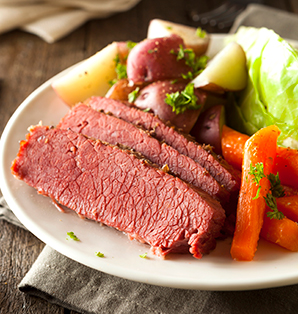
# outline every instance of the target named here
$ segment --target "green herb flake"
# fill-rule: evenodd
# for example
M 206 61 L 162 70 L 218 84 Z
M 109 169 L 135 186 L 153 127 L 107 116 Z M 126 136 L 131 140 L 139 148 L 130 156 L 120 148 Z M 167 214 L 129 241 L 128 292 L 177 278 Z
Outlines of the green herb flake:
M 103 258 L 104 256 L 104 254 L 100 252 L 95 252 L 95 255 L 98 257 Z
M 282 212 L 278 211 L 276 200 L 276 198 L 270 193 L 268 193 L 266 197 L 263 198 L 265 199 L 267 206 L 273 211 L 268 211 L 266 215 L 271 219 L 275 219 L 280 220 L 284 218 L 284 214 Z
M 250 171 L 247 173 L 253 176 L 253 182 L 255 182 L 258 187 L 258 189 L 256 195 L 253 199 L 255 199 L 259 198 L 259 194 L 261 189 L 261 187 L 260 183 L 261 179 L 265 177 L 264 171 L 264 167 L 263 163 L 256 163 L 255 166 L 252 166 L 252 164 L 250 164 Z
M 135 46 L 136 46 L 137 43 L 132 41 L 127 41 L 126 44 L 129 50 L 130 50 Z
M 192 76 L 190 77 L 192 78 L 198 75 L 202 70 L 206 68 L 207 62 L 209 59 L 208 57 L 204 55 L 199 57 L 197 57 L 193 50 L 193 49 L 188 48 L 184 48 L 182 44 L 181 46 L 180 44 L 178 52 L 176 52 L 173 50 L 170 51 L 170 53 L 177 55 L 177 61 L 181 60 L 185 60 L 185 64 L 189 66 L 191 69 Z M 187 74 L 185 78 L 189 80 L 189 74 Z M 182 77 L 184 76 L 186 75 L 182 75 Z
M 172 26 L 168 26 L 166 27 L 168 30 L 172 30 L 174 28 Z
M 147 108 L 142 111 L 147 112 L 148 112 L 152 109 L 148 107 L 149 108 Z
M 74 241 L 80 241 L 78 237 L 73 233 L 75 232 L 67 232 L 67 236 L 66 240 L 72 239 Z
M 196 36 L 200 38 L 205 38 L 207 34 L 206 31 L 202 30 L 199 26 L 199 28 L 197 28 L 196 32 Z
M 267 177 L 270 182 L 271 186 L 270 190 L 273 196 L 276 197 L 276 198 L 285 196 L 285 191 L 282 185 L 281 184 L 279 177 L 279 173 L 278 172 L 275 176 L 273 173 L 270 173 Z
M 252 199 L 258 199 L 261 188 L 260 182 L 262 178 L 267 177 L 270 183 L 270 189 L 271 193 L 267 193 L 267 195 L 263 196 L 267 205 L 271 210 L 266 213 L 267 217 L 271 219 L 277 219 L 279 220 L 284 218 L 284 214 L 278 210 L 276 200 L 277 197 L 281 197 L 285 195 L 285 192 L 280 182 L 279 175 L 275 175 L 271 173 L 265 177 L 263 163 L 258 163 L 253 166 L 250 163 L 250 169 L 249 174 L 254 176 L 253 181 L 258 186 L 258 190 L 256 196 Z
M 178 91 L 170 94 L 166 93 L 165 103 L 171 106 L 172 107 L 172 111 L 178 114 L 185 112 L 187 109 L 196 110 L 200 108 L 202 104 L 197 104 L 197 100 L 198 100 L 194 92 L 194 85 L 193 83 L 189 83 L 185 88 L 184 90 L 180 92 Z
M 147 258 L 147 253 L 145 253 L 138 256 L 142 258 L 144 259 Z
M 139 94 L 139 88 L 138 86 L 135 90 L 128 94 L 128 101 L 131 103 L 133 103 L 137 98 Z

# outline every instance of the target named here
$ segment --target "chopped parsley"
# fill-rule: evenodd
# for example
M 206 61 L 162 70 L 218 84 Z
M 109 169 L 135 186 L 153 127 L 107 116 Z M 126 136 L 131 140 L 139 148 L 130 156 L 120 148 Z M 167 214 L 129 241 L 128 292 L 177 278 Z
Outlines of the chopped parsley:
M 284 214 L 282 212 L 278 211 L 276 200 L 276 198 L 270 193 L 268 193 L 266 197 L 263 198 L 265 199 L 267 206 L 273 211 L 268 211 L 266 215 L 271 219 L 275 219 L 279 220 L 284 218 Z
M 138 256 L 145 259 L 146 257 L 147 259 L 147 253 L 145 253 L 140 255 Z
M 188 48 L 184 48 L 181 44 L 179 47 L 178 53 L 171 49 L 171 53 L 177 55 L 177 61 L 181 60 L 185 60 L 185 64 L 189 66 L 191 69 L 190 74 L 189 72 L 185 78 L 185 75 L 182 75 L 182 77 L 187 79 L 191 79 L 198 75 L 206 67 L 208 59 L 208 57 L 204 55 L 199 57 L 197 57 L 193 50 L 193 49 Z
M 95 252 L 95 254 L 96 256 L 101 258 L 104 257 L 104 254 L 100 252 Z
M 166 93 L 165 103 L 171 106 L 172 107 L 172 111 L 178 114 L 185 112 L 188 109 L 195 110 L 200 108 L 202 104 L 197 104 L 197 100 L 198 100 L 194 92 L 194 85 L 193 83 L 189 83 L 185 88 L 184 90 L 180 92 L 178 91 L 170 94 Z
M 196 31 L 196 36 L 200 38 L 205 38 L 207 34 L 206 31 L 202 30 L 199 26 Z
M 129 50 L 130 50 L 138 43 L 131 41 L 127 41 L 126 44 Z
M 258 187 L 258 189 L 256 195 L 253 199 L 255 199 L 259 198 L 259 194 L 261 189 L 261 187 L 260 183 L 261 179 L 265 177 L 264 170 L 264 168 L 263 163 L 256 163 L 255 166 L 252 166 L 252 164 L 250 164 L 250 171 L 247 173 L 253 176 L 253 182 L 255 182 Z
M 75 241 L 80 241 L 78 237 L 73 233 L 75 232 L 67 232 L 67 239 L 66 237 L 67 240 L 71 239 Z
M 267 176 L 270 183 L 270 192 L 272 192 L 267 194 L 264 198 L 267 205 L 271 210 L 266 213 L 267 217 L 271 219 L 277 219 L 279 220 L 284 218 L 284 214 L 278 210 L 276 200 L 277 197 L 281 197 L 285 195 L 285 192 L 280 182 L 279 176 L 278 172 L 275 176 L 272 172 Z M 253 166 L 250 163 L 250 169 L 249 174 L 254 176 L 253 180 L 258 187 L 257 194 L 253 199 L 258 199 L 261 188 L 260 182 L 262 178 L 266 177 L 264 173 L 264 168 L 263 163 L 258 163 Z
M 276 197 L 276 198 L 285 196 L 285 192 L 283 186 L 282 186 L 279 178 L 279 174 L 278 173 L 275 175 L 272 173 L 270 173 L 267 177 L 270 182 L 271 186 L 271 188 L 270 189 L 273 196 Z
M 128 94 L 128 101 L 131 103 L 133 103 L 137 98 L 139 94 L 139 88 L 138 86 L 135 90 Z

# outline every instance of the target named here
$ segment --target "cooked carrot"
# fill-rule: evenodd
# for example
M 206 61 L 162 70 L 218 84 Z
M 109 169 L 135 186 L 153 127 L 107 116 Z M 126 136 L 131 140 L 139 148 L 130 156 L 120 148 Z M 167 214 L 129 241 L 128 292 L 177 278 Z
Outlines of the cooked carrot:
M 244 149 L 244 156 L 242 168 L 242 172 L 241 185 L 237 209 L 236 225 L 231 248 L 232 259 L 249 261 L 253 259 L 256 251 L 264 216 L 266 204 L 264 198 L 270 190 L 270 183 L 267 177 L 272 171 L 276 152 L 276 147 L 277 139 L 280 133 L 279 129 L 275 126 L 269 126 L 258 131 L 247 140 Z M 264 176 L 260 180 L 259 185 L 254 180 L 254 176 L 250 174 L 251 166 L 255 167 L 262 164 Z M 259 198 L 255 197 L 259 191 Z M 260 191 L 259 186 L 261 186 Z
M 298 195 L 298 189 L 288 186 L 283 185 L 284 193 L 285 191 L 285 196 L 287 196 Z
M 294 221 L 294 222 L 298 222 L 298 195 L 293 195 L 291 196 L 286 196 L 278 198 L 276 200 L 278 210 L 282 212 L 286 217 Z
M 291 220 L 286 217 L 280 220 L 276 219 L 270 219 L 265 215 L 262 229 L 261 230 L 261 236 L 265 239 L 269 241 L 277 244 L 291 251 L 298 251 L 298 224 Z
M 243 157 L 243 152 L 245 143 L 249 138 L 249 136 L 232 129 L 228 126 L 224 125 L 222 129 L 222 139 L 221 137 L 222 154 L 223 156 L 226 161 L 237 169 L 241 170 Z
M 282 184 L 298 188 L 298 150 L 293 149 L 289 148 L 279 147 L 277 148 L 276 163 L 274 167 L 274 173 L 279 173 L 279 176 Z

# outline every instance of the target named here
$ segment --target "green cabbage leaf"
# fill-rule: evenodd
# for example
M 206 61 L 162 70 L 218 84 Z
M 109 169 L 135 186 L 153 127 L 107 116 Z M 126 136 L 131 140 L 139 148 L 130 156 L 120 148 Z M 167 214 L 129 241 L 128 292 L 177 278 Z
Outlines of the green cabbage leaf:
M 249 77 L 247 87 L 236 96 L 231 109 L 230 107 L 228 120 L 232 126 L 240 131 L 251 135 L 261 128 L 274 124 L 280 128 L 281 134 L 278 140 L 278 145 L 289 146 L 294 148 L 298 148 L 298 53 L 292 46 L 273 31 L 265 28 L 240 27 L 236 34 L 234 39 L 241 45 L 246 53 L 248 72 Z

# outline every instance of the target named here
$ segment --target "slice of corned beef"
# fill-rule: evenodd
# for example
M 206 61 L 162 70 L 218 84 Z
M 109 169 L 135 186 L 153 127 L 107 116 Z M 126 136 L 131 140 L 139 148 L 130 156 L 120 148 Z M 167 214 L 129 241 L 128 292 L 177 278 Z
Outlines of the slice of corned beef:
M 115 145 L 120 144 L 133 149 L 166 171 L 168 170 L 179 177 L 183 180 L 188 182 L 203 190 L 223 203 L 228 202 L 228 192 L 209 174 L 207 170 L 190 158 L 180 153 L 172 147 L 164 143 L 160 143 L 157 139 L 151 137 L 149 133 L 128 122 L 110 115 L 92 109 L 84 104 L 78 104 L 66 114 L 57 126 L 57 128 L 70 129 L 76 132 L 92 138 L 107 142 Z
M 174 148 L 180 153 L 185 155 L 193 159 L 203 167 L 223 186 L 230 192 L 235 192 L 239 191 L 240 185 L 240 173 L 234 169 L 221 158 L 216 156 L 210 151 L 186 136 L 179 132 L 173 127 L 164 122 L 156 116 L 150 113 L 139 110 L 134 107 L 130 107 L 121 102 L 112 99 L 101 97 L 90 97 L 85 103 L 92 108 L 96 110 L 102 110 L 107 113 L 109 112 L 116 116 L 124 120 L 144 128 L 151 132 L 154 137 L 161 141 L 163 141 Z
M 163 171 L 153 166 L 148 162 L 127 151 L 100 141 L 94 141 L 70 130 L 51 128 L 41 126 L 31 127 L 27 139 L 21 142 L 18 155 L 12 164 L 12 173 L 18 178 L 37 189 L 38 193 L 45 195 L 74 210 L 80 215 L 100 222 L 125 232 L 131 237 L 150 244 L 154 253 L 163 256 L 170 252 L 185 252 L 190 251 L 194 257 L 198 258 L 214 249 L 216 244 L 215 238 L 219 235 L 225 219 L 225 213 L 219 203 L 206 193 Z

